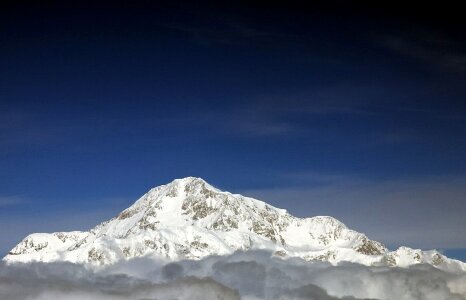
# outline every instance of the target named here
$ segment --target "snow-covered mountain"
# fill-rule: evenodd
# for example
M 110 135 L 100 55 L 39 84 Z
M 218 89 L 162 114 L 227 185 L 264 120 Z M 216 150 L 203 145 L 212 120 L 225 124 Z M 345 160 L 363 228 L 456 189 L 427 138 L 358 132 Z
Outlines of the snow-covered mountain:
M 369 265 L 381 265 L 405 267 L 415 264 L 426 263 L 441 269 L 453 271 L 466 271 L 466 264 L 446 257 L 436 251 L 423 251 L 402 247 L 392 253 L 382 244 L 369 238 L 365 235 L 347 228 L 344 224 L 332 217 L 322 216 L 302 219 L 292 216 L 285 210 L 276 208 L 262 201 L 236 194 L 221 191 L 199 178 L 188 177 L 151 189 L 131 206 L 109 221 L 104 222 L 87 232 L 79 232 L 35 233 L 28 236 L 10 251 L 4 260 L 8 262 L 50 261 L 68 261 L 96 266 L 115 263 L 119 261 L 142 256 L 168 260 L 197 259 L 212 255 L 227 255 L 239 250 L 259 249 L 270 250 L 276 257 L 299 257 L 309 261 L 327 261 L 333 264 L 347 261 Z

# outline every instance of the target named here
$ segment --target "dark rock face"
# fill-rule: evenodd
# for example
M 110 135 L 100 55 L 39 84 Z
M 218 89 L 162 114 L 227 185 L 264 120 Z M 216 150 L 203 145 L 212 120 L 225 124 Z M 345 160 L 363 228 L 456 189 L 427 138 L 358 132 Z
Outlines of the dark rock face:
M 369 255 L 379 255 L 384 253 L 384 247 L 380 243 L 368 240 L 367 238 L 363 238 L 361 245 L 356 248 L 355 250 L 360 253 L 362 254 Z

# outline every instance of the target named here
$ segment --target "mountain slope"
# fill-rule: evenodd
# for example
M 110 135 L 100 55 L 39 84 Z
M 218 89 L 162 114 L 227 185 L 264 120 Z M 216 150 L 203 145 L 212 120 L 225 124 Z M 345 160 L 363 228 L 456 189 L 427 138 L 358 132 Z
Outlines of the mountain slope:
M 436 251 L 422 251 L 403 247 L 390 253 L 383 244 L 372 240 L 363 234 L 349 229 L 342 223 L 334 218 L 321 216 L 303 219 L 292 216 L 284 210 L 276 208 L 256 199 L 220 191 L 199 178 L 187 177 L 152 189 L 113 219 L 102 223 L 88 232 L 61 232 L 48 234 L 42 233 L 31 234 L 10 251 L 4 259 L 8 262 L 49 261 L 67 261 L 95 265 L 102 265 L 114 263 L 120 260 L 141 256 L 172 260 L 189 259 L 198 259 L 211 255 L 226 255 L 238 250 L 259 249 L 271 250 L 276 256 L 287 257 L 300 257 L 309 261 L 318 260 L 328 261 L 334 264 L 344 261 L 354 262 L 369 265 L 408 266 L 420 263 L 428 263 L 442 269 L 456 271 L 466 271 L 466 264 L 447 258 Z

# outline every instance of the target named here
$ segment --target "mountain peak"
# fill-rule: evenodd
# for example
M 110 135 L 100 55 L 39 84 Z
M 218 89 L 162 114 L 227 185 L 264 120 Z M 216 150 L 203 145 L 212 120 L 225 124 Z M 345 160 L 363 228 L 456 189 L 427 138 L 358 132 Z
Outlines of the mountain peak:
M 219 193 L 221 191 L 211 185 L 203 179 L 199 177 L 194 177 L 191 176 L 187 177 L 176 179 L 165 185 L 158 186 L 150 190 L 147 194 L 161 193 L 165 192 L 168 196 L 177 197 L 179 193 L 188 196 L 191 194 L 202 192 L 206 193 L 207 191 Z
M 203 178 L 199 177 L 189 176 L 186 177 L 175 179 L 168 185 L 176 183 L 177 184 L 190 184 L 196 182 L 208 184 L 207 183 Z
M 203 179 L 199 177 L 184 177 L 186 178 L 176 179 L 170 184 L 175 184 L 180 185 L 185 188 L 186 193 L 197 191 L 195 190 L 202 189 L 206 189 L 218 192 L 222 192 L 221 191 L 211 185 L 206 181 Z
M 383 244 L 370 239 L 364 234 L 351 230 L 335 218 L 322 216 L 302 219 L 293 216 L 285 210 L 277 208 L 259 200 L 219 190 L 198 177 L 185 177 L 152 189 L 114 218 L 99 225 L 88 232 L 81 232 L 42 234 L 31 234 L 6 255 L 5 260 L 12 262 L 41 261 L 67 261 L 95 265 L 115 263 L 120 260 L 142 256 L 175 260 L 184 259 L 198 259 L 212 255 L 226 255 L 238 250 L 261 249 L 268 250 L 280 257 L 299 257 L 308 261 L 322 260 L 335 264 L 344 261 L 373 265 L 407 266 L 418 263 L 428 263 L 440 268 L 453 268 L 466 270 L 466 264 L 448 259 L 433 252 L 406 251 L 389 252 Z

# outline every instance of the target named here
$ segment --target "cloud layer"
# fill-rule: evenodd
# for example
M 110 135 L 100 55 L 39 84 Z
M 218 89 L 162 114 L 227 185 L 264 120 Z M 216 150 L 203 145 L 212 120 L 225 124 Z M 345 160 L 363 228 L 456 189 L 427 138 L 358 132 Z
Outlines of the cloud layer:
M 36 300 L 43 299 L 225 299 L 303 299 L 326 300 L 346 299 L 429 300 L 466 300 L 466 274 L 451 274 L 423 265 L 407 269 L 398 269 L 382 267 L 369 267 L 352 264 L 333 266 L 323 263 L 312 263 L 297 259 L 282 260 L 270 257 L 270 252 L 252 251 L 221 257 L 210 257 L 199 261 L 159 262 L 142 258 L 132 260 L 95 271 L 74 264 L 64 263 L 10 265 L 0 264 L 0 299 L 20 299 Z

